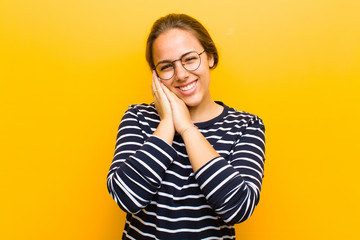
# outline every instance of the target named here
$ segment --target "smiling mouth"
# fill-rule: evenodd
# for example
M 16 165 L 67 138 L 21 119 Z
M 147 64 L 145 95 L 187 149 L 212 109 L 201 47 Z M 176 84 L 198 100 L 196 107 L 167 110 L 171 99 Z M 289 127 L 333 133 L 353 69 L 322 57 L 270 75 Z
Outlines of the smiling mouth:
M 197 82 L 198 81 L 194 81 L 184 86 L 178 87 L 181 91 L 188 91 L 195 87 Z

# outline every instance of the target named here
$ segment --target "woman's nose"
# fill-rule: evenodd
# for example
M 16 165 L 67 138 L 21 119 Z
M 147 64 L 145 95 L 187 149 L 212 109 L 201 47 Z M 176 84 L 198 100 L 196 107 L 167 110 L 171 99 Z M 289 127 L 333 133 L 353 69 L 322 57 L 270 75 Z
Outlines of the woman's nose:
M 174 63 L 175 65 L 175 72 L 174 74 L 176 79 L 182 81 L 180 80 L 185 80 L 189 77 L 189 73 L 188 70 L 185 69 L 181 62 L 182 61 L 178 61 Z

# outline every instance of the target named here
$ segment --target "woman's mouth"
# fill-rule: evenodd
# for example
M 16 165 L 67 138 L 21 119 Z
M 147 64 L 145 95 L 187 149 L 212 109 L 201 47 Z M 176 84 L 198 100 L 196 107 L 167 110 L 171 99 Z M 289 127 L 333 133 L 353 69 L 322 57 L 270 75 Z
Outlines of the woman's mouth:
M 193 93 L 196 89 L 197 84 L 197 80 L 194 81 L 189 83 L 188 84 L 177 87 L 180 91 L 182 94 L 189 95 Z
M 179 86 L 180 90 L 185 91 L 187 91 L 193 88 L 194 86 L 195 88 L 196 82 L 195 80 L 194 82 L 193 82 L 181 87 L 180 88 Z

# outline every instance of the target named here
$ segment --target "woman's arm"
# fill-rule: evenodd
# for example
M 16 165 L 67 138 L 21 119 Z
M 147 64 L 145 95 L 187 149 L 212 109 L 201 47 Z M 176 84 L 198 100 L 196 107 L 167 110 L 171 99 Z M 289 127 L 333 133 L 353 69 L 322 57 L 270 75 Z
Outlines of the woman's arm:
M 258 121 L 248 126 L 240 138 L 235 144 L 234 148 L 229 160 L 226 160 L 222 157 L 217 157 L 213 159 L 195 173 L 195 177 L 199 184 L 201 189 L 209 203 L 218 215 L 226 222 L 230 224 L 234 224 L 244 221 L 250 217 L 259 200 L 264 168 L 265 137 L 264 133 L 265 129 L 260 119 Z
M 194 126 L 190 126 L 182 131 L 181 134 L 186 148 L 187 154 L 191 163 L 194 172 L 198 171 L 200 168 L 219 155 L 216 151 L 198 129 Z
M 135 213 L 146 207 L 157 191 L 160 187 L 160 184 L 166 170 L 176 156 L 176 151 L 162 139 L 156 136 L 151 136 L 145 140 L 142 128 L 138 118 L 136 109 L 131 107 L 124 115 L 119 128 L 117 136 L 116 147 L 114 157 L 107 178 L 107 184 L 110 194 L 121 208 L 127 212 Z
M 170 104 L 160 86 L 156 76 L 155 72 L 153 72 L 152 91 L 154 98 L 155 107 L 160 118 L 160 122 L 152 136 L 144 141 L 143 131 L 135 108 L 130 108 L 125 114 L 121 122 L 118 133 L 114 158 L 107 178 L 108 188 L 111 195 L 120 207 L 127 212 L 136 213 L 147 206 L 147 205 L 160 187 L 160 184 L 166 170 L 176 156 L 176 151 L 171 146 L 175 131 L 173 123 Z
M 218 154 L 208 141 L 196 127 L 190 127 L 184 130 L 182 136 L 191 163 L 197 180 L 203 193 L 212 207 L 223 220 L 228 223 L 233 224 L 244 221 L 251 216 L 259 200 L 264 168 L 264 158 L 265 144 L 264 125 L 258 123 L 250 126 L 244 132 L 239 141 L 235 143 L 234 150 L 229 159 L 230 163 Z

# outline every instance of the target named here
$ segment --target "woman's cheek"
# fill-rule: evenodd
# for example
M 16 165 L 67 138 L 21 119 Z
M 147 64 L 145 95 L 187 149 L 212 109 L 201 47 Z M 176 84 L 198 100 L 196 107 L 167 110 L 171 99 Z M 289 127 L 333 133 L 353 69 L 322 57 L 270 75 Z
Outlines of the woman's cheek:
M 161 80 L 163 81 L 161 81 L 165 86 L 166 87 L 172 92 L 176 94 L 176 92 L 174 88 L 172 87 L 170 82 L 166 81 Z

